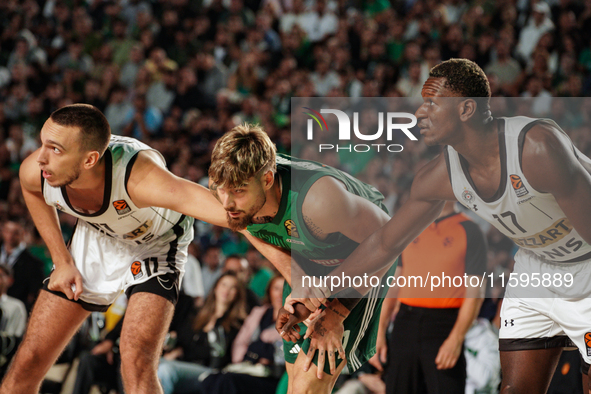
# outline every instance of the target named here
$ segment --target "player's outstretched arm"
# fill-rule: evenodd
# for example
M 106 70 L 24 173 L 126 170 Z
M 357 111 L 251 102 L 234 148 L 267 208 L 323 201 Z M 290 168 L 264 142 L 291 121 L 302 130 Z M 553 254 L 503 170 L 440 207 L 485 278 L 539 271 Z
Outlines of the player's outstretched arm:
M 522 158 L 522 169 L 525 176 L 532 187 L 538 191 L 552 194 L 570 222 L 587 243 L 591 243 L 591 166 L 585 160 L 577 158 L 571 141 L 563 132 L 548 124 L 534 126 L 527 134 L 524 143 Z
M 425 228 L 437 218 L 443 207 L 445 200 L 455 200 L 445 163 L 444 156 L 440 155 L 422 168 L 416 176 L 411 189 L 410 197 L 404 204 L 386 224 L 367 238 L 363 242 L 331 275 L 340 276 L 344 274 L 350 276 L 377 275 L 384 272 L 402 252 L 408 244 L 414 240 Z M 341 287 L 332 289 L 333 294 L 345 289 Z M 362 294 L 369 289 L 358 289 Z
M 56 209 L 46 204 L 42 193 L 40 169 L 37 160 L 40 148 L 25 159 L 22 163 L 19 172 L 19 178 L 24 198 L 33 220 L 40 234 L 44 240 L 50 252 L 55 268 L 48 286 L 50 290 L 61 291 L 70 299 L 78 299 L 83 289 L 82 278 L 74 263 L 73 259 L 64 242 Z M 72 290 L 72 285 L 75 285 L 75 291 Z
M 135 205 L 141 208 L 150 206 L 167 208 L 215 225 L 227 227 L 226 213 L 222 206 L 211 194 L 207 188 L 174 175 L 161 164 L 156 151 L 140 151 L 134 164 L 128 182 L 128 192 Z

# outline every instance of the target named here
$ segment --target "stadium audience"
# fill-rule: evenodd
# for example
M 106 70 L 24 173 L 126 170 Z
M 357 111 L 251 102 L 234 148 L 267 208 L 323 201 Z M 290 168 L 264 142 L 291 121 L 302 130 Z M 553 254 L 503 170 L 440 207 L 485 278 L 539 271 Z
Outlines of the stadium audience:
M 206 0 L 202 2 L 153 0 L 72 0 L 8 0 L 0 2 L 0 221 L 4 229 L 12 216 L 25 218 L 24 229 L 33 228 L 19 188 L 18 171 L 21 160 L 38 145 L 42 123 L 57 107 L 76 102 L 90 102 L 106 112 L 114 134 L 135 136 L 161 150 L 174 172 L 194 181 L 204 181 L 213 141 L 240 121 L 259 121 L 276 143 L 279 151 L 312 158 L 318 152 L 291 150 L 290 98 L 319 95 L 360 97 L 416 95 L 431 66 L 456 55 L 474 59 L 488 74 L 494 96 L 533 97 L 534 108 L 515 108 L 501 99 L 493 105 L 502 107 L 508 116 L 515 113 L 554 117 L 586 155 L 591 154 L 591 131 L 589 122 L 591 99 L 559 103 L 551 96 L 578 97 L 591 96 L 591 3 L 555 0 L 486 2 L 481 4 L 460 0 L 443 2 L 383 0 L 353 2 L 342 0 Z M 408 189 L 410 177 L 439 150 L 427 149 L 421 142 L 405 145 L 404 159 L 384 151 L 371 157 L 372 165 L 356 167 L 347 154 L 328 154 L 321 159 L 339 168 L 360 171 L 354 175 L 379 185 L 391 207 L 398 207 Z M 3 233 L 1 263 L 13 264 L 15 283 L 9 291 L 31 308 L 42 279 L 43 265 L 28 257 L 23 277 L 20 262 L 32 246 L 37 256 L 46 256 L 39 238 L 8 241 Z M 245 244 L 235 235 L 200 223 L 197 227 L 195 256 L 202 264 L 204 287 L 211 286 L 221 271 L 219 252 L 245 254 Z M 513 248 L 491 230 L 489 267 L 494 273 L 511 272 Z M 502 298 L 502 289 L 494 287 L 489 297 Z M 267 276 L 258 273 L 256 264 L 252 267 L 257 281 Z M 209 256 L 211 244 L 218 253 L 218 260 Z M 71 230 L 64 226 L 66 238 Z

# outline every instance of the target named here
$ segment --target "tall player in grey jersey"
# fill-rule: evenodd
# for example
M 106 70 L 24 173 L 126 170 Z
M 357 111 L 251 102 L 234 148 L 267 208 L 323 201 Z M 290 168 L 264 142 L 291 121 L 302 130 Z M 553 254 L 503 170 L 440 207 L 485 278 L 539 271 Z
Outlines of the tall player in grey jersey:
M 42 127 L 40 138 L 43 146 L 22 162 L 20 177 L 24 197 L 37 228 L 48 246 L 55 267 L 34 307 L 24 340 L 0 388 L 0 394 L 37 393 L 41 380 L 91 310 L 105 310 L 123 289 L 128 293 L 129 301 L 121 336 L 122 376 L 127 393 L 162 393 L 156 372 L 164 337 L 171 319 L 187 255 L 187 248 L 193 237 L 191 216 L 219 225 L 226 225 L 225 211 L 205 188 L 175 176 L 166 169 L 164 160 L 158 152 L 131 138 L 111 137 L 107 120 L 99 110 L 89 105 L 77 104 L 56 110 Z M 68 249 L 62 238 L 56 208 L 79 218 Z
M 415 177 L 409 199 L 385 226 L 365 240 L 332 275 L 371 275 L 390 262 L 436 218 L 446 200 L 458 200 L 515 241 L 521 247 L 515 258 L 515 272 L 532 276 L 532 272 L 554 274 L 572 273 L 575 281 L 588 281 L 591 267 L 591 162 L 576 149 L 568 137 L 554 122 L 521 117 L 493 118 L 489 109 L 490 88 L 484 72 L 473 62 L 463 59 L 452 59 L 434 67 L 422 89 L 423 103 L 416 113 L 421 134 L 428 145 L 446 145 L 444 153 L 423 167 Z M 508 288 L 501 312 L 501 319 L 508 322 L 501 325 L 500 338 L 502 373 L 502 393 L 545 393 L 562 350 L 571 340 L 578 347 L 584 361 L 591 364 L 591 356 L 585 343 L 585 334 L 591 332 L 591 299 L 588 293 L 561 299 L 561 289 L 547 289 L 539 285 L 537 290 Z M 327 289 L 310 290 L 316 294 L 317 302 L 322 302 L 329 293 Z M 589 388 L 588 377 L 584 375 L 584 386 Z

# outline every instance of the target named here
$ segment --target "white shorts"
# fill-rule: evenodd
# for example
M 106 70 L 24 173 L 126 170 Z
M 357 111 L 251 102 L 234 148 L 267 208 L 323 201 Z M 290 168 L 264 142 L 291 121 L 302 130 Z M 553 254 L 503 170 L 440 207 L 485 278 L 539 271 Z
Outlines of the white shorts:
M 178 280 L 175 284 L 159 280 L 162 286 L 180 286 L 188 253 L 188 246 L 193 239 L 193 218 L 182 216 L 180 220 L 167 232 L 147 243 L 139 245 L 130 244 L 109 236 L 82 220 L 78 220 L 68 248 L 83 279 L 83 291 L 79 300 L 89 304 L 106 306 L 112 304 L 120 293 L 135 285 L 143 283 L 154 277 L 170 274 L 178 275 Z
M 527 287 L 507 287 L 500 314 L 501 324 L 499 334 L 499 350 L 504 351 L 542 349 L 554 347 L 577 347 L 586 363 L 591 364 L 591 299 L 588 294 L 589 280 L 589 271 L 591 271 L 591 260 L 579 263 L 548 264 L 531 253 L 519 251 L 515 258 L 514 273 L 527 275 L 531 281 L 532 273 L 563 275 L 567 273 L 573 274 L 574 284 L 568 288 L 564 286 L 556 288 L 551 286 Z

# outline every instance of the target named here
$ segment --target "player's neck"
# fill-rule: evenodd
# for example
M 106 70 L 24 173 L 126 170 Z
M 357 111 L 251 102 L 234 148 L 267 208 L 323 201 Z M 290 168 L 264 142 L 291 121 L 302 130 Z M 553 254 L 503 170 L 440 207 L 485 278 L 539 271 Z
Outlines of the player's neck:
M 81 193 L 88 192 L 102 191 L 104 187 L 105 183 L 105 162 L 104 155 L 97 164 L 90 169 L 86 170 L 83 170 L 78 179 L 66 187 L 73 191 Z
M 281 177 L 277 174 L 275 174 L 273 187 L 266 191 L 266 201 L 260 211 L 255 215 L 255 219 L 257 223 L 269 221 L 273 219 L 277 215 L 281 201 L 282 196 L 283 186 Z
M 463 156 L 471 167 L 486 167 L 499 164 L 499 145 L 498 120 L 496 119 L 491 122 L 483 126 L 481 130 L 468 129 L 464 132 L 462 140 L 456 144 L 452 144 L 455 150 Z

